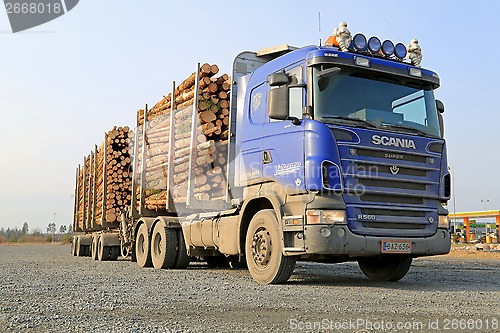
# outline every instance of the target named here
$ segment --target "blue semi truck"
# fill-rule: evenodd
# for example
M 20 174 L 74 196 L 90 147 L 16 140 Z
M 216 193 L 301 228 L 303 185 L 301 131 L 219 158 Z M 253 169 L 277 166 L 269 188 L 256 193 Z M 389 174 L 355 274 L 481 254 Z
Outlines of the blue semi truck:
M 129 255 L 142 266 L 154 266 L 158 268 L 183 268 L 194 258 L 202 258 L 211 264 L 226 259 L 231 266 L 246 265 L 258 284 L 285 283 L 293 272 L 297 260 L 333 263 L 356 261 L 367 278 L 383 281 L 397 281 L 406 275 L 415 257 L 449 253 L 450 245 L 446 204 L 450 197 L 451 178 L 448 172 L 443 119 L 444 105 L 433 96 L 440 83 L 436 73 L 405 61 L 407 47 L 357 34 L 344 52 L 338 45 L 295 48 L 284 45 L 256 52 L 243 52 L 236 57 L 232 66 L 230 118 L 223 198 L 205 201 L 194 196 L 195 158 L 189 158 L 187 200 L 181 204 L 168 197 L 162 211 L 148 209 L 136 195 L 142 195 L 145 166 L 138 167 L 136 158 L 132 205 L 124 212 L 119 227 L 100 231 L 91 237 L 102 239 L 98 246 L 109 249 L 120 246 L 124 256 Z M 176 113 L 173 105 L 170 114 L 170 145 L 167 154 L 175 155 L 174 137 Z M 172 194 L 173 158 L 167 158 L 169 171 L 165 173 L 167 196 Z M 146 145 L 145 132 L 137 122 L 135 145 Z M 191 150 L 195 149 L 197 116 L 192 116 Z M 81 247 L 92 243 L 82 234 L 75 242 Z

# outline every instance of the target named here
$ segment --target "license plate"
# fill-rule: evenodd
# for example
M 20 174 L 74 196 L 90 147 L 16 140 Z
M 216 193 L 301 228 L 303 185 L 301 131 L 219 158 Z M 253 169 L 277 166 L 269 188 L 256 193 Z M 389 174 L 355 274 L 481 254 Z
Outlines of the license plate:
M 381 252 L 384 253 L 411 253 L 412 246 L 412 242 L 410 241 L 405 241 L 387 240 L 383 240 L 381 244 Z

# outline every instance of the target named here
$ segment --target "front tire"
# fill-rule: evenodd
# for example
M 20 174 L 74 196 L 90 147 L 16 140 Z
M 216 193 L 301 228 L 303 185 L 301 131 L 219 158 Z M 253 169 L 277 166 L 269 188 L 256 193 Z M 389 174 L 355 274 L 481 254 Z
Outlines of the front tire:
M 286 282 L 292 274 L 295 267 L 296 260 L 296 256 L 283 256 L 282 249 L 281 238 L 279 234 L 278 221 L 273 210 L 269 209 L 260 211 L 252 218 L 247 233 L 245 245 L 245 254 L 247 265 L 251 275 L 255 281 L 261 284 L 276 284 Z
M 147 226 L 145 223 L 142 223 L 139 228 L 136 237 L 135 249 L 135 253 L 137 264 L 141 267 L 151 267 L 152 263 L 150 249 L 150 239 Z
M 366 258 L 358 260 L 358 264 L 365 276 L 372 280 L 379 281 L 388 281 L 393 282 L 402 279 L 408 272 L 411 266 L 412 258 L 407 256 L 392 255 L 390 256 L 385 256 L 374 258 Z

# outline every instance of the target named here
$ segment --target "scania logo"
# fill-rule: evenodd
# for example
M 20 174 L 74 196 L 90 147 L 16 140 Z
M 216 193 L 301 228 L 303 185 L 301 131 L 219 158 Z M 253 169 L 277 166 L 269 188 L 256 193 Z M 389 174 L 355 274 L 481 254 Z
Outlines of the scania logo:
M 407 139 L 384 136 L 374 135 L 372 137 L 372 143 L 376 145 L 380 145 L 397 147 L 410 149 L 416 149 L 416 145 L 412 139 Z
M 397 173 L 401 170 L 400 169 L 398 166 L 394 165 L 390 167 L 390 172 L 394 175 L 399 174 Z

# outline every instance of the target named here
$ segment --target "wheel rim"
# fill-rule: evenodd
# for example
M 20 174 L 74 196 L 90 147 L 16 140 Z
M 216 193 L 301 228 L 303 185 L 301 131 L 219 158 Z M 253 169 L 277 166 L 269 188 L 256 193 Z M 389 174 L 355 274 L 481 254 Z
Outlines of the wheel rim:
M 161 256 L 162 252 L 162 246 L 161 248 L 162 240 L 161 234 L 157 233 L 154 238 L 153 245 L 153 252 L 155 256 Z
M 143 255 L 145 253 L 144 244 L 144 235 L 140 234 L 138 240 L 138 251 L 140 255 Z
M 266 228 L 259 228 L 255 233 L 252 239 L 252 256 L 254 261 L 258 266 L 262 267 L 266 267 L 269 263 L 271 257 L 272 251 L 272 243 L 271 236 L 269 232 Z

